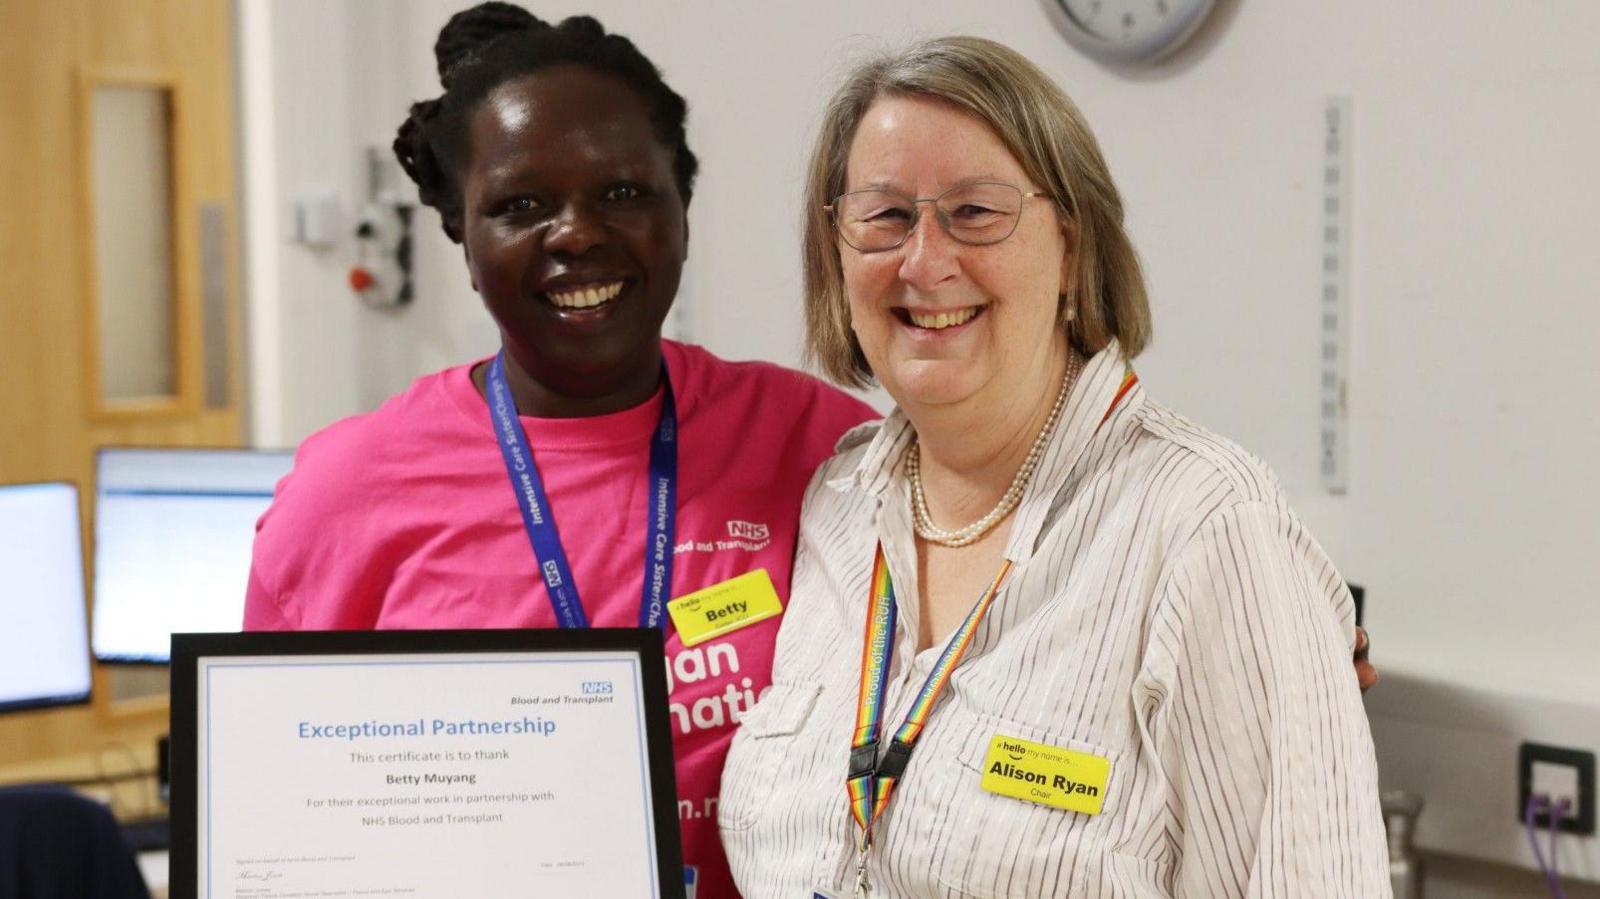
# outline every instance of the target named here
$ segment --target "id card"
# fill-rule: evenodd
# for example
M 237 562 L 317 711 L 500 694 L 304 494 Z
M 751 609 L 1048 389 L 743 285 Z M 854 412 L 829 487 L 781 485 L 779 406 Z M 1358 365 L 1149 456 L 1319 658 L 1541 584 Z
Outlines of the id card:
M 689 647 L 781 614 L 782 605 L 766 569 L 757 569 L 673 600 L 666 606 L 684 646 Z
M 1110 760 L 1100 756 L 998 734 L 993 737 L 984 762 L 981 786 L 987 792 L 1090 815 L 1101 812 L 1110 772 Z

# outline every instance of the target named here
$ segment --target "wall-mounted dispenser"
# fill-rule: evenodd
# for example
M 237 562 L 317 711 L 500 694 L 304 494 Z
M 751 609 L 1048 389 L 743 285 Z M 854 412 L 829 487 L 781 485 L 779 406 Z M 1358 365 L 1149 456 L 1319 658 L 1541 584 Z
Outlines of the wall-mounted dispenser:
M 412 220 L 414 205 L 397 191 L 385 186 L 382 151 L 370 147 L 367 152 L 368 184 L 368 201 L 357 216 L 355 235 L 356 256 L 349 274 L 350 287 L 364 304 L 377 308 L 399 308 L 409 303 L 413 297 L 412 258 Z

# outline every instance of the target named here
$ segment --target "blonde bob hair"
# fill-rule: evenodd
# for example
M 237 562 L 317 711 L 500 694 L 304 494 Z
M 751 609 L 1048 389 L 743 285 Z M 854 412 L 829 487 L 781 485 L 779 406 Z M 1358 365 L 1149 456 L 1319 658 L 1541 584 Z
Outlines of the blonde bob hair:
M 983 38 L 957 36 L 929 40 L 860 64 L 847 77 L 827 107 L 809 167 L 804 205 L 803 252 L 808 357 L 832 380 L 850 386 L 867 386 L 874 377 L 852 328 L 840 257 L 841 246 L 825 206 L 845 190 L 846 166 L 853 137 L 872 103 L 884 95 L 928 96 L 944 100 L 978 117 L 992 128 L 1031 178 L 1054 200 L 1068 224 L 1076 268 L 1070 292 L 1063 296 L 1058 319 L 1073 347 L 1090 356 L 1116 338 L 1125 357 L 1134 358 L 1151 340 L 1151 320 L 1141 266 L 1123 227 L 1123 206 L 1097 143 L 1074 103 L 1037 66 L 1006 46 Z

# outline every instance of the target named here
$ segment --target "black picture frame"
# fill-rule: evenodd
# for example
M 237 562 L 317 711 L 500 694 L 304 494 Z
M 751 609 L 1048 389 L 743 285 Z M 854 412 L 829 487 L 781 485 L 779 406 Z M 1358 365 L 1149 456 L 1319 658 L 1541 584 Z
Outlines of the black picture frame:
M 685 899 L 684 873 L 668 703 L 663 634 L 657 629 L 623 628 L 578 629 L 321 631 L 173 634 L 171 656 L 171 835 L 169 895 L 173 899 L 198 899 L 198 705 L 200 700 L 199 661 L 204 658 L 327 655 L 414 655 L 482 653 L 554 654 L 605 651 L 633 652 L 639 658 L 644 709 L 646 750 L 651 787 L 650 805 L 654 828 L 660 899 Z

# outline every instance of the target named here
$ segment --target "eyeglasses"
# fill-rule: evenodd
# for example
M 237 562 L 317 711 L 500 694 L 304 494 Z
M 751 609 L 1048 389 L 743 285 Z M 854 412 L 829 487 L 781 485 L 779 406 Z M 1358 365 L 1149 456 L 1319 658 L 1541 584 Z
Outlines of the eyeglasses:
M 975 245 L 995 244 L 1011 236 L 1017 228 L 1025 198 L 1050 196 L 1042 192 L 1025 192 L 1012 185 L 996 182 L 975 182 L 954 187 L 933 198 L 912 198 L 898 192 L 881 189 L 858 190 L 842 194 L 824 209 L 831 214 L 836 230 L 848 245 L 863 253 L 881 252 L 902 246 L 918 225 L 922 203 L 932 203 L 937 220 L 949 236 L 962 244 Z

